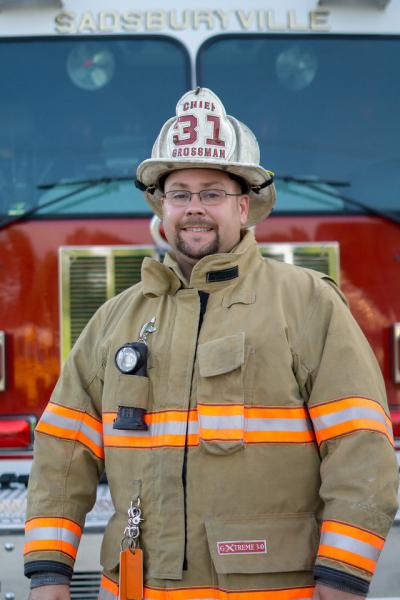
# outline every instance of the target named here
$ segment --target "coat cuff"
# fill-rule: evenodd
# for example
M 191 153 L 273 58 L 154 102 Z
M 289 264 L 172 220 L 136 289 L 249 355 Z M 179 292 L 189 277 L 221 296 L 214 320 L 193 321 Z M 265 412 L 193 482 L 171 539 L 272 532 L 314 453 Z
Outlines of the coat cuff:
M 364 595 L 366 596 L 369 590 L 369 582 L 361 578 L 355 576 L 329 567 L 321 566 L 316 566 L 314 569 L 314 576 L 318 583 L 346 592 L 358 595 Z
M 32 574 L 31 580 L 30 589 L 34 589 L 39 587 L 51 585 L 70 585 L 70 578 L 65 575 L 59 573 L 43 572 Z
M 31 578 L 34 574 L 41 573 L 57 573 L 65 576 L 71 579 L 73 574 L 73 569 L 69 566 L 64 563 L 54 561 L 42 560 L 37 561 L 31 561 L 25 564 L 24 568 L 24 572 L 26 577 Z

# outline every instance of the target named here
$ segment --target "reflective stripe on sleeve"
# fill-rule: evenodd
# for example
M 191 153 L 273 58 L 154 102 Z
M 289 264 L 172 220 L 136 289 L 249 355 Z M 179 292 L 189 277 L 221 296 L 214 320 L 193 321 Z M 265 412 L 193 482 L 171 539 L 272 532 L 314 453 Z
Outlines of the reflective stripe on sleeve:
M 199 404 L 197 408 L 188 411 L 170 410 L 145 414 L 145 420 L 148 426 L 148 431 L 130 431 L 113 429 L 113 424 L 117 413 L 103 413 L 103 423 L 104 445 L 108 447 L 141 448 L 181 447 L 198 445 L 201 439 L 209 441 L 233 441 L 243 439 L 247 444 L 284 443 L 296 443 L 315 442 L 314 432 L 306 408 L 249 407 L 241 405 L 223 405 Z
M 341 522 L 328 520 L 323 523 L 321 530 L 321 539 L 317 557 L 330 559 L 345 563 L 362 570 L 370 574 L 374 573 L 379 556 L 384 544 L 384 538 L 363 529 Z
M 386 436 L 392 445 L 394 444 L 391 421 L 378 402 L 366 398 L 356 397 L 349 397 L 315 406 L 310 408 L 310 412 L 317 439 L 319 445 L 330 439 L 357 431 L 365 430 L 378 432 Z
M 77 553 L 82 532 L 81 527 L 73 521 L 65 518 L 53 517 L 40 517 L 27 520 L 25 527 L 25 538 L 24 553 L 25 555 L 31 552 L 42 551 L 61 552 L 74 560 Z
M 46 408 L 35 430 L 54 437 L 76 441 L 80 443 L 92 451 L 97 458 L 104 459 L 102 428 L 101 422 L 85 412 L 69 408 L 50 402 Z
M 144 591 L 144 600 L 248 600 L 307 600 L 313 597 L 314 587 L 306 587 L 285 589 L 263 590 L 250 591 L 246 590 L 227 591 L 216 588 L 204 587 L 177 588 L 163 589 L 145 586 Z M 103 574 L 101 581 L 101 587 L 98 600 L 118 600 L 119 588 L 117 584 Z

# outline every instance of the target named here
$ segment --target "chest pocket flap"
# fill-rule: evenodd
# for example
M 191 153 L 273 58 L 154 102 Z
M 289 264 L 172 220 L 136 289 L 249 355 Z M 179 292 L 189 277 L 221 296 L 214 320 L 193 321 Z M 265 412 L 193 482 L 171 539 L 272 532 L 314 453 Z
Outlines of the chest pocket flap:
M 245 337 L 244 331 L 239 333 L 210 341 L 199 345 L 198 348 L 198 356 L 199 372 L 201 377 L 210 377 L 224 374 L 239 368 L 244 363 L 245 357 L 244 345 Z

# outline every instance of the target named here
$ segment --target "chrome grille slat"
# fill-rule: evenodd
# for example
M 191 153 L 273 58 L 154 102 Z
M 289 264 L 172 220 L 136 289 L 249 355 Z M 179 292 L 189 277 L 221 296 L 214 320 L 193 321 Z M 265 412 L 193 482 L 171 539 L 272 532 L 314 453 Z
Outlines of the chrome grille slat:
M 84 572 L 74 572 L 70 586 L 70 591 L 71 599 L 78 600 L 97 600 L 100 588 L 101 572 L 90 572 L 86 571 Z

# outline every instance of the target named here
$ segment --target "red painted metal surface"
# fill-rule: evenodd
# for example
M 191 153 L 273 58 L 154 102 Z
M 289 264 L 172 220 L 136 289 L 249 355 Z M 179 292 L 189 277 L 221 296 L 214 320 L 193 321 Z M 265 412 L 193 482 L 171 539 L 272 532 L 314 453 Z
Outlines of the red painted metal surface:
M 7 390 L 0 393 L 0 414 L 33 414 L 39 417 L 48 399 L 59 373 L 59 306 L 58 247 L 69 245 L 119 245 L 152 243 L 148 219 L 128 219 L 39 221 L 21 222 L 0 231 L 0 330 L 6 331 L 7 353 Z M 303 217 L 272 216 L 257 227 L 256 233 L 258 241 L 273 242 L 288 242 L 339 241 L 341 257 L 341 286 L 349 301 L 352 311 L 373 347 L 385 378 L 390 406 L 400 408 L 400 385 L 393 382 L 391 359 L 391 328 L 393 323 L 400 320 L 400 231 L 398 226 L 380 218 L 343 216 Z

